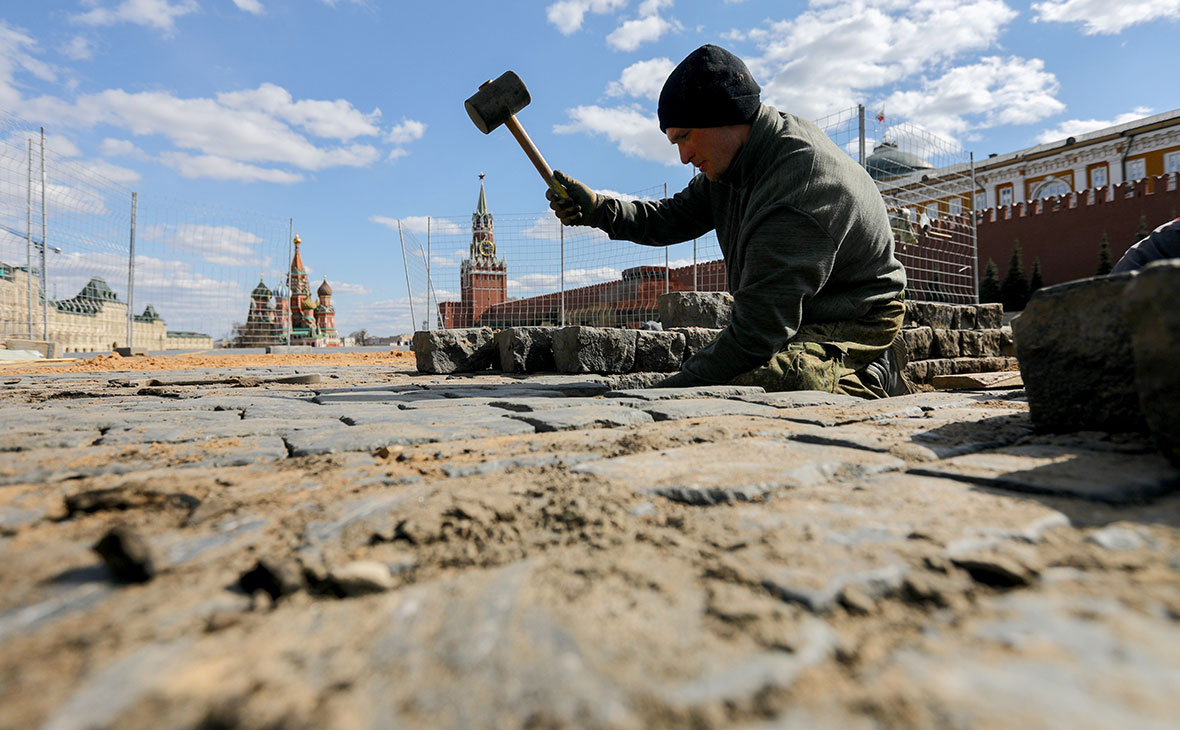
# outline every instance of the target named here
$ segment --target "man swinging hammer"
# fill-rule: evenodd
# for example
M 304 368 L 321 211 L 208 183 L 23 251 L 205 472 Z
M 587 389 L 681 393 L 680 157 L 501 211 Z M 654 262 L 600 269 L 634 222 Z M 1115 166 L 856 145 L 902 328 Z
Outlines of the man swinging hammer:
M 905 270 L 895 256 L 886 207 L 870 176 L 812 123 L 759 102 L 761 90 L 742 60 L 723 48 L 705 44 L 677 65 L 663 86 L 658 103 L 659 127 L 679 149 L 681 161 L 700 170 L 684 190 L 658 202 L 628 201 L 604 196 L 558 170 L 554 174 L 571 196 L 567 199 L 547 191 L 550 206 L 565 225 L 593 225 L 612 238 L 661 247 L 696 238 L 715 229 L 726 263 L 728 287 L 735 299 L 730 323 L 713 342 L 685 361 L 682 370 L 658 384 L 661 388 L 730 383 L 761 386 L 768 390 L 821 390 L 873 399 L 908 392 L 898 361 L 905 351 L 893 343 L 904 319 Z

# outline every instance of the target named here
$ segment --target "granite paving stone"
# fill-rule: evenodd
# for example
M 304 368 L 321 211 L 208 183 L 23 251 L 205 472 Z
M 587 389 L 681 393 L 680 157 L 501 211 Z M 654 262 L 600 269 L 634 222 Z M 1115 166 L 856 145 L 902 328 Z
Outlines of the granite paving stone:
M 1180 488 L 1180 471 L 1159 454 L 1133 454 L 1082 450 L 1051 445 L 1028 444 L 1007 447 L 987 452 L 966 455 L 920 465 L 913 469 L 914 473 L 941 476 L 1024 492 L 1065 496 L 1098 501 L 1116 505 L 1133 503 L 1158 497 Z
M 519 420 L 535 428 L 538 433 L 545 432 L 603 428 L 614 428 L 652 422 L 653 417 L 642 410 L 628 406 L 610 405 L 584 405 L 565 408 L 528 412 L 509 412 L 508 417 Z
M 573 467 L 570 471 L 623 481 L 640 495 L 656 494 L 684 503 L 705 505 L 767 498 L 780 489 L 810 485 L 832 480 L 849 479 L 902 468 L 905 462 L 890 456 L 828 446 L 795 443 L 761 438 L 752 438 L 737 441 L 710 443 L 617 457 Z M 736 462 L 731 458 L 734 453 L 742 453 L 743 459 Z
M 637 407 L 641 404 L 634 399 L 610 397 L 595 398 L 539 397 L 523 397 L 519 398 L 491 400 L 488 405 L 495 408 L 519 412 L 536 412 L 563 409 L 574 407 L 599 406 L 628 406 Z
M 87 429 L 51 430 L 47 427 L 28 429 L 18 427 L 0 435 L 0 452 L 41 450 L 46 449 L 74 449 L 96 443 L 103 433 L 97 429 Z M 59 424 L 67 427 L 73 424 Z
M 286 459 L 289 452 L 282 439 L 271 436 L 252 436 L 248 437 L 173 444 L 163 451 L 154 451 L 151 444 L 132 444 L 124 446 L 91 446 L 64 459 L 61 449 L 49 449 L 12 453 L 0 462 L 0 485 L 59 481 L 63 479 L 109 474 L 124 474 L 148 469 L 164 463 L 180 468 L 240 466 Z
M 722 398 L 694 398 L 682 400 L 654 400 L 639 407 L 658 421 L 663 421 L 722 416 L 745 416 L 769 418 L 779 418 L 782 411 L 772 406 Z
M 1007 414 L 1003 411 L 991 409 L 952 408 L 947 410 L 928 412 L 921 417 L 906 417 L 874 422 L 860 422 L 817 429 L 807 429 L 791 434 L 791 438 L 805 442 L 835 445 L 881 452 L 891 452 L 920 460 L 943 459 L 1013 444 L 1033 432 L 1033 428 L 1024 412 Z
M 327 431 L 308 430 L 294 432 L 285 438 L 291 456 L 303 456 L 340 453 L 351 451 L 372 451 L 384 446 L 405 445 L 433 442 L 455 441 L 522 434 L 534 432 L 534 428 L 527 423 L 498 415 L 481 417 L 470 417 L 459 421 L 435 422 L 419 420 L 382 421 Z M 420 413 L 418 410 L 402 413 Z
M 1171 727 L 1177 713 L 1180 477 L 1145 433 L 1035 432 L 1022 388 L 926 392 L 873 402 L 820 393 L 771 393 L 736 388 L 643 390 L 662 374 L 421 374 L 402 367 L 301 366 L 30 374 L 0 393 L 0 568 L 0 726 L 92 729 L 176 727 L 457 728 L 716 728 Z M 140 536 L 158 570 L 147 583 L 119 584 L 90 548 L 118 527 Z M 960 349 L 986 344 L 992 311 L 934 307 L 922 314 L 957 335 Z M 320 383 L 238 385 L 290 375 L 318 376 Z M 243 579 L 265 565 L 281 566 L 284 582 Z M 160 395 L 136 395 L 151 379 L 168 380 Z
M 522 372 L 551 371 L 556 369 L 552 348 L 552 337 L 557 327 L 528 326 L 506 328 L 496 333 L 495 338 L 499 358 L 497 363 L 503 372 Z
M 357 426 L 387 423 L 422 424 L 436 424 L 459 423 L 494 418 L 504 415 L 503 409 L 497 408 L 489 404 L 485 405 L 474 404 L 460 407 L 464 400 L 447 399 L 455 402 L 455 407 L 448 408 L 444 407 L 409 409 L 402 409 L 386 404 L 355 404 L 337 409 L 333 411 L 340 421 L 348 425 Z
M 636 330 L 601 327 L 571 326 L 558 329 L 552 337 L 554 358 L 558 371 L 570 373 L 625 373 L 632 370 L 635 362 Z
M 0 645 L 14 637 L 21 636 L 40 629 L 52 622 L 61 618 L 93 609 L 101 602 L 111 596 L 115 589 L 109 579 L 109 574 L 104 566 L 98 565 L 93 570 L 93 580 L 66 583 L 58 586 L 51 596 L 34 604 L 7 609 L 0 613 Z
M 575 465 L 601 459 L 601 455 L 575 452 L 558 454 L 521 456 L 469 464 L 448 464 L 443 466 L 443 473 L 450 478 L 454 478 L 511 471 L 516 469 Z M 3 518 L 0 511 L 0 526 Z
M 901 679 L 916 690 L 908 700 L 930 716 L 948 718 L 956 727 L 987 727 L 1003 717 L 1024 727 L 1048 728 L 1063 727 L 1093 729 L 1119 727 L 1160 729 L 1172 727 L 1180 713 L 1180 698 L 1171 690 L 1180 679 L 1180 637 L 1166 618 L 1139 611 L 1128 611 L 1116 601 L 1085 596 L 1039 595 L 1020 592 L 983 601 L 977 616 L 962 624 L 940 616 L 919 643 L 898 649 L 876 680 L 887 683 Z
M 741 396 L 765 393 L 764 389 L 757 386 L 719 385 L 682 388 L 653 388 L 617 390 L 606 393 L 606 397 L 620 397 L 635 398 L 648 401 L 671 400 L 682 400 L 704 398 L 736 398 Z
M 760 392 L 735 394 L 729 397 L 753 403 L 773 406 L 777 408 L 795 408 L 820 405 L 849 406 L 863 403 L 863 399 L 847 395 L 830 393 L 823 391 L 790 391 L 788 392 Z
M 663 372 L 674 372 L 679 370 L 684 359 L 685 339 L 683 334 L 676 332 L 637 330 L 636 335 L 636 351 L 634 369 L 638 371 Z
M 400 516 L 399 511 L 402 507 L 419 499 L 426 493 L 420 486 L 388 494 L 351 500 L 331 507 L 331 513 L 320 519 L 309 520 L 303 531 L 302 538 L 304 546 L 324 546 L 339 547 L 348 550 L 371 542 L 374 536 L 387 540 L 393 539 Z

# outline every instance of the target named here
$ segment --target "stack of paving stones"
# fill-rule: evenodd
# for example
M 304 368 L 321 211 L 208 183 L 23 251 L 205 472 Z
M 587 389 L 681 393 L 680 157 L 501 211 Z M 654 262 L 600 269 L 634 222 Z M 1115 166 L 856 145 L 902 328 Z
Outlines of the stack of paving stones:
M 1180 464 L 1180 330 L 1180 258 L 1153 263 L 1141 271 L 1080 280 L 1038 290 L 1013 325 L 1019 336 L 1017 353 L 1030 404 L 1032 418 L 1039 428 L 1049 431 L 1066 432 L 1089 429 L 1109 431 L 1150 431 L 1159 449 L 1175 463 Z
M 906 375 L 912 383 L 929 384 L 938 376 L 982 373 L 1013 369 L 1015 364 L 1012 328 L 1002 326 L 1003 311 L 1001 304 L 961 305 L 927 302 L 907 302 L 905 319 L 900 335 L 906 346 L 909 362 L 906 368 Z
M 615 374 L 635 372 L 676 372 L 685 360 L 713 340 L 728 323 L 733 302 L 731 294 L 720 292 L 679 292 L 662 295 L 658 300 L 662 331 L 580 326 L 562 327 L 512 327 L 497 331 L 482 328 L 416 332 L 413 342 L 419 372 L 437 374 L 481 371 L 495 369 L 509 373 L 548 372 Z M 913 383 L 928 384 L 937 376 L 1000 371 L 1015 368 L 1012 331 L 1002 325 L 1002 306 L 997 304 L 963 305 L 907 301 L 902 337 L 909 353 L 906 375 Z
M 1021 389 L 927 392 L 871 402 L 820 392 L 766 393 L 756 388 L 630 389 L 626 374 L 422 374 L 394 367 L 301 365 L 297 368 L 230 368 L 163 373 L 0 374 L 0 727 L 8 728 L 680 728 L 869 728 L 1020 727 L 1171 727 L 1180 715 L 1180 515 L 1180 471 L 1136 433 L 1038 434 Z

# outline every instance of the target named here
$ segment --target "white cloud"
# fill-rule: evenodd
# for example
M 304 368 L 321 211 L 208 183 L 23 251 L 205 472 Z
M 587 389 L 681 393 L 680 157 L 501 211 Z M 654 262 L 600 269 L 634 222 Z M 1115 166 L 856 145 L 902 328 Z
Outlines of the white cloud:
M 607 43 L 614 49 L 628 52 L 636 50 L 643 43 L 656 41 L 674 27 L 670 22 L 657 15 L 653 15 L 645 17 L 626 21 L 607 36 Z
M 329 280 L 329 284 L 333 291 L 333 296 L 340 295 L 366 295 L 371 293 L 369 289 L 363 285 L 331 280 Z
M 118 184 L 129 184 L 141 180 L 141 175 L 136 171 L 125 167 L 119 166 L 104 160 L 96 160 L 91 162 L 83 163 L 84 167 L 93 175 Z
M 159 135 L 166 138 L 179 148 L 198 151 L 206 156 L 247 163 L 273 162 L 308 170 L 316 170 L 337 166 L 364 166 L 378 160 L 381 154 L 373 146 L 356 144 L 343 147 L 326 148 L 317 146 L 279 119 L 263 111 L 227 107 L 212 99 L 176 97 L 164 92 L 147 92 L 131 93 L 116 89 L 78 98 L 74 106 L 61 112 L 80 125 L 112 124 L 139 136 Z M 249 179 L 267 179 L 252 175 Z M 228 179 L 218 174 L 217 179 Z
M 20 70 L 29 73 L 43 81 L 52 82 L 56 80 L 56 73 L 50 65 L 36 58 L 37 42 L 21 29 L 9 25 L 0 19 L 0 107 L 13 112 L 20 101 L 20 94 L 15 85 L 16 75 Z
M 426 128 L 424 123 L 403 118 L 402 122 L 389 130 L 386 137 L 387 141 L 399 145 L 421 139 L 424 135 Z
M 203 224 L 184 223 L 177 225 L 150 225 L 141 227 L 140 234 L 144 241 L 156 242 L 188 254 L 199 255 L 202 260 L 215 265 L 256 268 L 265 261 L 263 250 L 264 239 L 253 233 L 233 226 L 218 226 Z
M 165 149 L 159 153 L 160 160 L 188 177 L 209 177 L 213 179 L 292 183 L 304 179 L 296 170 L 316 171 L 332 167 L 365 167 L 381 159 L 385 153 L 372 144 L 359 143 L 360 138 L 382 139 L 379 108 L 364 113 L 345 100 L 295 99 L 285 88 L 267 82 L 253 89 L 220 93 L 214 98 L 183 98 L 166 91 L 135 92 L 113 89 L 66 99 L 46 95 L 24 100 L 17 74 L 28 73 L 48 82 L 57 80 L 54 68 L 36 58 L 37 43 L 23 31 L 0 21 L 0 109 L 28 118 L 53 120 L 57 127 L 87 128 L 106 123 L 137 137 L 162 137 Z M 106 154 L 136 154 L 129 142 L 107 143 Z M 398 130 L 408 138 L 421 131 L 419 123 L 406 121 Z M 147 7 L 126 2 L 117 7 L 129 13 L 143 11 Z M 317 138 L 341 141 L 337 146 L 318 144 Z M 57 154 L 67 154 L 66 147 L 54 146 Z
M 1108 0 L 1046 0 L 1031 5 L 1036 21 L 1084 24 L 1083 31 L 1086 35 L 1105 34 L 1117 34 L 1127 27 L 1155 20 L 1165 19 L 1180 20 L 1180 0 L 1119 0 L 1115 3 Z
M 318 137 L 347 141 L 358 136 L 374 136 L 380 133 L 376 123 L 382 113 L 377 109 L 366 114 L 359 111 L 348 102 L 340 99 L 329 101 L 308 99 L 295 101 L 288 90 L 271 83 L 264 83 L 256 89 L 218 94 L 217 101 L 228 108 L 246 111 L 257 111 L 303 128 Z
M 913 113 L 917 123 L 930 124 L 936 133 L 948 135 L 1001 124 L 1032 122 L 1060 111 L 1057 80 L 1038 59 L 977 58 L 980 52 L 998 45 L 1002 31 L 1018 14 L 1003 0 L 815 0 L 793 19 L 767 21 L 757 28 L 730 31 L 729 36 L 757 45 L 757 52 L 742 55 L 763 88 L 763 101 L 811 120 L 852 108 L 876 95 L 885 99 L 892 113 Z M 605 91 L 610 98 L 628 96 L 641 102 L 619 107 L 581 106 L 569 110 L 570 124 L 555 126 L 555 131 L 606 135 L 625 153 L 674 165 L 677 157 L 658 130 L 651 104 L 674 64 L 666 59 L 654 59 L 629 66 Z M 651 17 L 667 3 L 653 2 L 642 7 Z M 642 38 L 637 32 L 627 42 L 637 44 Z M 622 27 L 613 42 L 623 45 Z
M 855 105 L 865 90 L 898 84 L 917 74 L 939 69 L 941 65 L 969 51 L 984 49 L 996 43 L 1003 27 L 1017 15 L 1003 0 L 925 0 L 916 4 L 894 0 L 825 0 L 791 20 L 770 23 L 766 28 L 752 30 L 748 35 L 764 50 L 761 57 L 746 59 L 755 77 L 763 83 L 763 100 L 809 118 Z
M 586 13 L 591 12 L 598 14 L 609 13 L 621 8 L 626 4 L 626 0 L 561 0 L 547 7 L 547 19 L 564 35 L 569 35 L 580 29 Z
M 73 21 L 88 25 L 107 26 L 123 23 L 129 23 L 153 28 L 169 34 L 175 30 L 175 19 L 199 10 L 199 4 L 194 0 L 123 0 L 113 7 L 96 7 L 88 12 L 73 16 Z
M 678 155 L 664 134 L 660 132 L 657 119 L 644 113 L 641 109 L 634 107 L 606 108 L 599 106 L 580 106 L 567 111 L 574 123 L 554 126 L 554 132 L 561 134 L 577 133 L 602 134 L 616 144 L 624 154 L 670 165 L 680 165 Z
M 666 7 L 670 7 L 674 4 L 674 0 L 643 0 L 638 7 L 637 12 L 640 17 L 645 17 L 657 14 L 659 10 Z
M 143 160 L 149 157 L 138 147 L 133 143 L 127 140 L 120 140 L 112 138 L 106 138 L 99 144 L 99 150 L 104 156 L 113 157 L 120 156 Z
M 611 96 L 628 95 L 634 97 L 656 100 L 666 79 L 674 68 L 674 63 L 666 57 L 662 57 L 635 63 L 623 70 L 619 80 L 611 83 L 607 89 L 607 94 Z
M 265 168 L 214 155 L 192 155 L 176 152 L 166 152 L 161 155 L 161 162 L 175 169 L 184 177 L 194 179 L 205 178 L 219 180 L 235 180 L 245 182 L 267 182 L 291 184 L 304 180 L 302 175 L 288 171 L 270 168 Z
M 441 235 L 450 234 L 454 235 L 466 233 L 465 229 L 447 219 L 437 218 L 426 216 L 409 216 L 400 219 L 402 233 L 419 234 L 427 233 L 428 219 L 431 233 L 437 233 Z M 399 227 L 399 219 L 385 216 L 374 215 L 369 218 L 370 221 L 387 227 L 396 231 Z
M 885 107 L 937 134 L 952 138 L 969 130 L 1012 124 L 1027 124 L 1060 112 L 1065 106 L 1055 98 L 1058 87 L 1056 77 L 1044 70 L 1044 63 L 1039 59 L 984 57 L 980 62 L 953 68 L 939 78 L 923 82 L 920 89 L 896 92 L 884 100 Z
M 1036 137 L 1039 143 L 1046 143 L 1065 139 L 1071 136 L 1077 136 L 1109 127 L 1123 124 L 1140 119 L 1151 114 L 1153 110 L 1148 107 L 1138 107 L 1130 112 L 1121 114 L 1110 120 L 1086 119 L 1088 120 L 1073 119 L 1062 122 L 1057 127 L 1046 130 Z
M 234 4 L 241 10 L 256 15 L 260 15 L 264 13 L 264 9 L 260 1 L 261 0 L 233 0 Z
M 80 35 L 74 37 L 68 42 L 60 47 L 60 52 L 68 58 L 78 61 L 88 60 L 93 57 L 93 43 L 85 37 Z

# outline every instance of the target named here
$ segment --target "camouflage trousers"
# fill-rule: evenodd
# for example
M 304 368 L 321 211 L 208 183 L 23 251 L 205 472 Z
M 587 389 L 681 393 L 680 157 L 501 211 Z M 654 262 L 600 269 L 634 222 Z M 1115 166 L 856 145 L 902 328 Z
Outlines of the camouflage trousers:
M 887 394 L 875 374 L 864 369 L 889 349 L 902 326 L 905 312 L 904 297 L 875 306 L 864 316 L 855 320 L 805 324 L 777 355 L 765 364 L 735 378 L 732 384 L 761 386 L 767 391 L 819 390 L 870 399 L 885 398 Z

